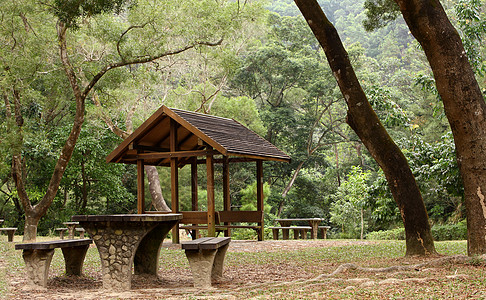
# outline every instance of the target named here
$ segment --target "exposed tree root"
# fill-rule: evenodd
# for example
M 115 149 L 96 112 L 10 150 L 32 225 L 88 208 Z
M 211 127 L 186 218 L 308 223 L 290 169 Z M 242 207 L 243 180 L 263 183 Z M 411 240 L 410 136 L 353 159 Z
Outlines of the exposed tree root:
M 394 284 L 404 282 L 425 282 L 429 280 L 434 280 L 434 278 L 423 277 L 417 278 L 407 278 L 403 279 L 389 278 L 377 281 L 375 281 L 369 278 L 334 278 L 338 275 L 349 270 L 375 274 L 396 273 L 391 275 L 398 275 L 403 272 L 417 271 L 426 271 L 432 268 L 441 266 L 447 264 L 461 264 L 474 261 L 476 259 L 461 255 L 451 256 L 443 257 L 422 263 L 405 266 L 394 266 L 379 268 L 372 268 L 362 267 L 352 263 L 346 263 L 339 266 L 332 272 L 328 274 L 322 274 L 314 278 L 308 279 L 301 279 L 293 281 L 283 282 L 268 282 L 256 284 L 250 286 L 246 286 L 233 290 L 236 293 L 242 290 L 253 290 L 271 287 L 275 287 L 291 285 L 306 285 L 307 287 L 315 285 L 320 285 L 323 281 L 332 282 L 346 282 L 353 285 L 366 286 L 389 284 Z M 467 277 L 466 275 L 460 274 L 451 275 L 446 277 L 449 279 L 459 279 Z M 486 257 L 480 257 L 479 259 L 486 261 Z

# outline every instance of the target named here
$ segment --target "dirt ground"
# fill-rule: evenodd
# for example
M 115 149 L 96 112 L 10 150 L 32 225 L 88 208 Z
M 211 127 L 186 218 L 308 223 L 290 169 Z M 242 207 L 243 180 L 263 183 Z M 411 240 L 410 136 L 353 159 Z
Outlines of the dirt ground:
M 314 280 L 321 274 L 328 274 L 343 266 L 334 262 L 316 262 L 314 268 L 308 264 L 294 263 L 292 259 L 287 259 L 281 264 L 275 263 L 278 259 L 268 263 L 251 261 L 283 253 L 271 254 L 278 251 L 293 251 L 297 254 L 299 249 L 311 247 L 327 247 L 375 243 L 371 241 L 300 240 L 275 241 L 270 240 L 265 242 L 245 241 L 232 241 L 228 253 L 232 253 L 232 259 L 225 265 L 224 278 L 221 282 L 215 283 L 211 289 L 202 291 L 192 287 L 192 277 L 190 269 L 179 265 L 170 266 L 164 266 L 164 270 L 159 271 L 159 278 L 139 276 L 132 276 L 132 290 L 125 292 L 111 292 L 103 290 L 101 284 L 101 270 L 91 270 L 85 266 L 83 277 L 75 277 L 57 276 L 50 274 L 47 289 L 34 289 L 26 286 L 25 275 L 20 272 L 8 273 L 9 266 L 2 265 L 0 260 L 0 268 L 6 269 L 8 284 L 7 299 L 153 299 L 294 299 L 269 294 L 267 289 L 279 289 L 278 287 L 289 283 L 293 287 L 318 285 L 322 292 L 322 282 Z M 423 278 L 417 278 L 417 287 L 427 286 L 426 282 L 444 274 L 427 272 L 436 272 L 434 268 L 424 268 Z M 416 278 L 416 271 L 412 270 L 412 273 L 404 275 L 406 271 L 395 272 L 393 276 L 394 280 L 402 277 L 407 280 Z M 264 255 L 246 256 L 250 261 L 240 262 L 237 254 L 243 252 L 249 253 L 268 252 Z M 349 280 L 365 280 L 366 273 L 357 273 L 355 279 L 347 279 L 346 286 L 350 286 Z M 164 244 L 162 249 L 178 249 L 181 245 Z M 376 272 L 374 281 L 391 279 Z M 265 296 L 254 296 L 252 290 L 265 290 Z M 328 299 L 319 295 L 306 297 L 302 299 Z M 336 280 L 335 287 L 336 291 L 342 289 Z M 421 261 L 408 261 L 408 264 L 414 264 Z M 367 283 L 355 281 L 354 285 Z M 402 264 L 398 260 L 390 263 Z M 181 261 L 185 261 L 185 257 L 180 256 Z M 461 280 L 455 277 L 449 280 Z
M 193 299 L 202 291 L 195 290 L 192 286 L 192 274 L 188 268 L 176 268 L 165 270 L 157 279 L 140 276 L 132 276 L 132 290 L 128 292 L 109 292 L 101 290 L 101 272 L 92 273 L 87 270 L 85 265 L 85 276 L 88 272 L 92 276 L 76 277 L 57 276 L 53 278 L 51 267 L 47 289 L 42 289 L 26 287 L 25 275 L 20 272 L 7 272 L 7 278 L 9 289 L 7 299 L 144 299 L 153 299 L 158 297 L 162 299 Z M 239 265 L 238 267 L 232 266 L 225 266 L 224 281 L 214 284 L 214 290 L 224 290 L 247 285 L 267 282 L 288 281 L 311 278 L 314 274 L 308 274 L 294 266 L 285 265 L 279 266 L 274 266 L 270 269 L 266 268 L 255 269 L 254 265 Z M 318 240 L 299 240 L 275 241 L 271 240 L 262 242 L 248 241 L 232 241 L 228 253 L 253 252 L 260 252 L 293 251 L 309 247 L 327 247 L 369 242 Z M 174 245 L 170 243 L 164 243 L 162 248 L 171 249 L 180 249 L 180 245 Z M 228 295 L 210 296 L 210 298 L 230 299 L 235 297 Z M 0 266 L 7 270 L 9 266 Z

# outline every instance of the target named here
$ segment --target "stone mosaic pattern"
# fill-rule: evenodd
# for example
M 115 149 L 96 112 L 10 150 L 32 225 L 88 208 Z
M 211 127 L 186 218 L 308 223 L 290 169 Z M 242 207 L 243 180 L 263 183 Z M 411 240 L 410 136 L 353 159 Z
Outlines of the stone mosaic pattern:
M 80 222 L 80 224 L 89 234 L 97 246 L 101 259 L 103 279 L 103 288 L 109 290 L 128 290 L 131 288 L 132 268 L 133 266 L 136 274 L 151 274 L 156 276 L 157 272 L 157 263 L 161 245 L 164 238 L 176 222 L 170 223 L 144 222 Z

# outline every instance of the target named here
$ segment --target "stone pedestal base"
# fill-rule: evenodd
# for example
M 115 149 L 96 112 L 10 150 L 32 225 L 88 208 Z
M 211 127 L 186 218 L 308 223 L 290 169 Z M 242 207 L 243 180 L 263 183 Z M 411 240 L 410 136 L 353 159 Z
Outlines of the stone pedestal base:
M 52 247 L 52 249 L 23 249 L 23 257 L 26 267 L 28 284 L 40 286 L 45 288 L 47 285 L 48 274 L 50 265 L 55 249 L 55 245 L 49 246 L 47 242 L 43 243 L 32 243 L 33 247 Z M 66 275 L 81 275 L 83 263 L 90 244 L 86 244 L 84 245 L 65 247 L 61 247 L 65 261 Z M 88 243 L 91 243 L 90 239 Z
M 23 250 L 23 257 L 26 267 L 27 276 L 27 280 L 29 285 L 34 285 L 41 286 L 45 288 L 47 285 L 48 273 L 51 261 L 54 254 L 55 249 L 45 250 L 33 249 L 35 250 Z
M 88 249 L 89 249 L 89 245 L 82 245 L 84 246 L 68 247 L 61 247 L 65 262 L 66 275 L 75 275 L 79 276 L 82 275 L 82 269 L 85 257 Z
M 229 243 L 217 249 L 212 249 L 186 250 L 185 253 L 188 259 L 193 276 L 194 283 L 194 287 L 199 288 L 210 288 L 212 281 L 218 281 L 222 279 L 224 260 L 225 255 L 229 245 Z
M 156 276 L 158 268 L 158 259 L 162 242 L 172 227 L 176 224 L 177 220 L 169 222 L 142 222 L 144 221 L 118 222 L 108 221 L 86 222 L 80 221 L 81 225 L 90 235 L 97 247 L 101 258 L 103 282 L 103 289 L 118 291 L 130 290 L 132 278 L 132 266 L 136 274 L 147 274 Z

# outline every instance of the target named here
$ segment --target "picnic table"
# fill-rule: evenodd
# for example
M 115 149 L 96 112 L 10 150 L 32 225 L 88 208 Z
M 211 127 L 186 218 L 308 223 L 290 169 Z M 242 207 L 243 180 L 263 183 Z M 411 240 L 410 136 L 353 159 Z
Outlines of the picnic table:
M 289 237 L 289 229 L 286 229 L 294 222 L 308 222 L 311 227 L 311 238 L 313 239 L 317 239 L 318 227 L 320 223 L 321 222 L 325 220 L 322 218 L 287 218 L 285 219 L 276 219 L 277 223 L 278 221 L 280 225 L 281 226 L 285 228 L 282 228 L 282 234 L 284 239 L 288 239 Z
M 182 214 L 133 214 L 111 215 L 81 215 L 73 216 L 72 220 L 79 223 L 90 235 L 97 247 L 101 259 L 103 288 L 109 290 L 129 290 L 131 287 L 132 267 L 133 265 L 135 274 L 146 274 L 157 276 L 158 266 L 158 261 L 161 245 L 168 232 L 182 219 Z
M 70 239 L 74 239 L 76 226 L 79 225 L 79 222 L 63 222 L 63 224 L 67 227 L 68 231 L 68 238 Z
M 16 233 L 17 228 L 0 228 L 0 232 L 5 232 L 7 234 L 8 238 L 8 242 L 13 242 L 15 231 Z

